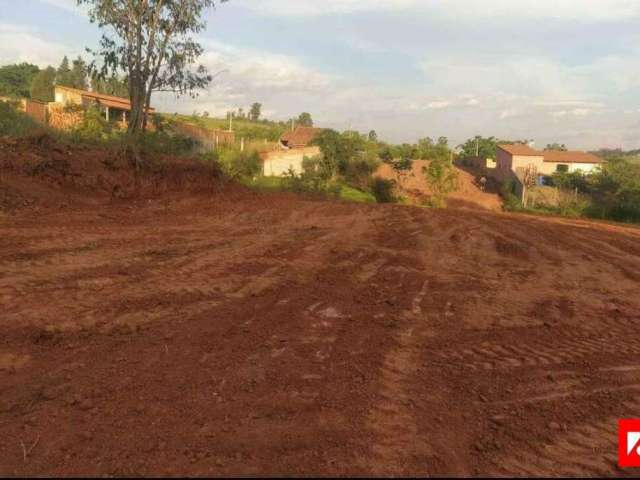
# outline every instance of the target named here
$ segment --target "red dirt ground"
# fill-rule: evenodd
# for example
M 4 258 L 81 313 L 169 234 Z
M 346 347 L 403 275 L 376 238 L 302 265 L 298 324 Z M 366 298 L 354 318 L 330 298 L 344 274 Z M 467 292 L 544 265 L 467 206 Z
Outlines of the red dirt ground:
M 639 475 L 616 468 L 616 420 L 640 415 L 640 230 L 623 226 L 462 210 L 440 210 L 313 201 L 282 194 L 259 194 L 223 186 L 214 174 L 202 180 L 187 163 L 147 177 L 137 188 L 142 197 L 127 202 L 111 195 L 117 184 L 125 197 L 132 189 L 130 168 L 102 166 L 107 152 L 73 151 L 28 144 L 0 144 L 4 214 L 0 218 L 0 475 L 505 475 Z M 69 160 L 66 166 L 21 170 L 18 165 L 40 165 L 53 148 Z M 79 175 L 83 168 L 95 177 Z

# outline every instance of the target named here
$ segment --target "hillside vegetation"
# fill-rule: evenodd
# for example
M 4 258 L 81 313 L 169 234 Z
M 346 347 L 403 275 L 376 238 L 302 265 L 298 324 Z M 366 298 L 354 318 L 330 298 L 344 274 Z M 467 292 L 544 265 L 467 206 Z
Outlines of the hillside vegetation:
M 276 142 L 289 127 L 284 123 L 265 120 L 261 120 L 255 121 L 247 119 L 233 119 L 233 128 L 237 139 L 243 138 L 246 140 L 266 140 L 270 142 Z M 228 130 L 231 122 L 227 119 L 190 115 L 175 115 L 165 115 L 165 118 L 186 123 L 210 130 Z

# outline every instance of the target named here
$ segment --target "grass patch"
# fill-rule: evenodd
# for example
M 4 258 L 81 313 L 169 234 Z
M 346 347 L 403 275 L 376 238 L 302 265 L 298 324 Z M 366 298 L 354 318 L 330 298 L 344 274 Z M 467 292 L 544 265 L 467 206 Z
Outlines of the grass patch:
M 362 191 L 345 184 L 341 184 L 340 192 L 338 197 L 346 201 L 361 203 L 376 203 L 375 197 L 370 193 Z
M 290 185 L 286 178 L 266 176 L 259 176 L 252 179 L 244 178 L 240 178 L 240 183 L 250 188 L 262 191 L 291 191 Z M 343 183 L 335 183 L 331 190 L 337 192 L 337 198 L 346 201 L 360 203 L 376 203 L 376 199 L 372 194 L 365 192 Z M 326 195 L 331 196 L 328 192 Z M 319 193 L 317 192 L 309 192 L 312 193 Z

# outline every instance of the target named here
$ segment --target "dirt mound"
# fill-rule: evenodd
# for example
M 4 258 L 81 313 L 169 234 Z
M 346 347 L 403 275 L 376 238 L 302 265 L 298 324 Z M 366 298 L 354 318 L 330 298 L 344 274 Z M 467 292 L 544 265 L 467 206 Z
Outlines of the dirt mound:
M 215 164 L 208 165 L 199 162 L 162 155 L 143 155 L 141 170 L 136 169 L 131 155 L 127 155 L 115 148 L 110 149 L 62 144 L 43 133 L 22 139 L 0 139 L 0 209 L 11 210 L 27 206 L 63 206 L 70 203 L 85 205 L 118 199 L 145 198 L 163 195 L 176 191 L 192 193 L 207 192 L 221 188 L 221 173 Z
M 448 196 L 448 206 L 456 208 L 466 208 L 498 211 L 502 211 L 502 202 L 499 196 L 494 192 L 484 192 L 480 189 L 475 175 L 456 166 L 455 168 L 458 173 L 459 181 L 459 189 Z M 411 174 L 405 180 L 401 188 L 403 194 L 416 204 L 420 204 L 429 199 L 432 194 L 426 181 L 423 171 L 430 161 L 420 160 L 414 160 Z M 396 175 L 390 165 L 382 164 L 375 175 L 387 179 L 396 179 Z

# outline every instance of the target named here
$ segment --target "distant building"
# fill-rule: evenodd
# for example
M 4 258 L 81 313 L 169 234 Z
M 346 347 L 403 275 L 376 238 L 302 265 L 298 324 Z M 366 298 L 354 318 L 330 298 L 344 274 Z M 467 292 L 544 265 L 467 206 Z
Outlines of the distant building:
M 311 158 L 320 155 L 321 151 L 319 147 L 312 145 L 313 141 L 318 138 L 325 129 L 310 127 L 305 127 L 299 126 L 294 130 L 285 132 L 280 139 L 280 145 L 281 149 L 269 152 L 265 152 L 261 156 L 263 163 L 263 174 L 267 176 L 283 177 L 290 172 L 300 175 L 303 171 L 303 161 L 305 157 Z
M 298 126 L 292 131 L 288 131 L 283 134 L 280 139 L 280 143 L 283 148 L 287 149 L 306 148 L 325 130 L 320 128 Z
M 316 146 L 302 148 L 294 148 L 286 150 L 278 150 L 264 153 L 260 156 L 263 162 L 263 174 L 266 176 L 283 177 L 291 171 L 298 175 L 303 173 L 303 162 L 305 157 L 312 158 L 321 154 L 320 148 Z
M 579 170 L 585 173 L 591 173 L 600 167 L 606 161 L 590 153 L 578 151 L 558 151 L 552 150 L 538 151 L 525 144 L 502 144 L 497 147 L 496 170 L 502 173 L 504 178 L 510 171 L 518 176 L 527 169 L 536 171 L 538 175 L 550 175 L 557 172 L 574 172 Z
M 130 118 L 131 107 L 131 103 L 129 99 L 120 97 L 82 90 L 64 86 L 55 86 L 55 101 L 50 105 L 50 111 L 60 110 L 60 107 L 66 107 L 70 105 L 75 105 L 84 107 L 97 106 L 102 112 L 107 121 L 116 122 L 121 122 L 123 126 L 127 125 Z M 154 109 L 150 107 L 148 113 L 153 113 Z

